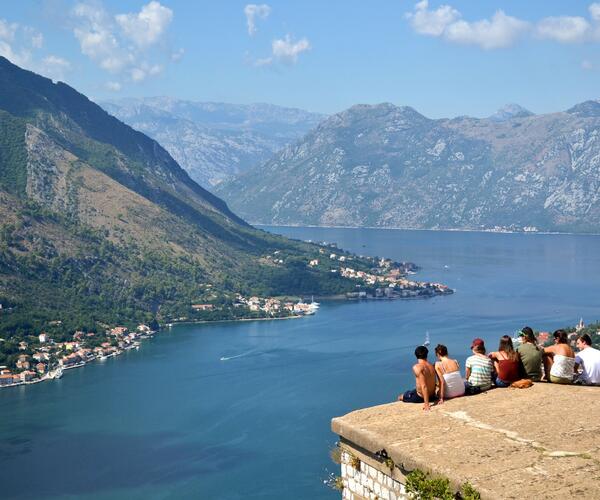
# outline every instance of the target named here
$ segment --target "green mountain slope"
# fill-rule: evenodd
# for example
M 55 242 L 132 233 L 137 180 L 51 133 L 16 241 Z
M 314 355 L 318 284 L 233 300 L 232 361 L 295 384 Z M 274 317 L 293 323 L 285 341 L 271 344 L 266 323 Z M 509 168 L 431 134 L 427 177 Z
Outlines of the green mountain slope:
M 96 328 L 98 324 L 130 323 L 155 318 L 166 321 L 188 315 L 191 303 L 206 296 L 208 287 L 213 298 L 235 295 L 333 294 L 355 289 L 355 283 L 324 268 L 311 268 L 306 264 L 325 250 L 316 245 L 293 241 L 255 229 L 233 214 L 224 202 L 196 184 L 158 143 L 117 120 L 72 88 L 21 69 L 0 56 L 0 304 L 0 330 L 5 336 L 58 325 L 61 329 Z M 357 266 L 369 267 L 370 262 L 357 259 Z

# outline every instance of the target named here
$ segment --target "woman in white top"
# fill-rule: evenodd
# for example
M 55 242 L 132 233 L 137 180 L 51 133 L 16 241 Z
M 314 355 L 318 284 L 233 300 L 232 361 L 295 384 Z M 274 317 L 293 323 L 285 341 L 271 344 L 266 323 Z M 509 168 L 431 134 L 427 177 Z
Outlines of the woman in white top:
M 567 333 L 563 330 L 557 330 L 553 333 L 554 341 L 554 345 L 544 348 L 544 366 L 550 382 L 561 384 L 571 384 L 573 379 L 574 374 L 575 356 L 574 352 L 568 343 L 568 338 Z
M 435 349 L 435 353 L 438 360 L 435 364 L 435 368 L 439 383 L 439 404 L 443 403 L 444 399 L 448 399 L 464 395 L 465 391 L 465 385 L 460 373 L 460 367 L 456 360 L 448 358 L 448 351 L 445 345 L 438 344 Z

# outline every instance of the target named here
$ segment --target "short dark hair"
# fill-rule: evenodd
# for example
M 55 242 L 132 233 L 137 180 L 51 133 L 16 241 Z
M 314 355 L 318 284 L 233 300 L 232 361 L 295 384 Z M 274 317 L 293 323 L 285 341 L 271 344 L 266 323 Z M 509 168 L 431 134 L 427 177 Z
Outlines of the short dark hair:
M 558 329 L 560 330 L 556 330 L 553 334 L 554 339 L 558 340 L 559 343 L 567 344 L 568 342 L 568 336 L 566 331 L 562 329 Z
M 435 347 L 435 351 L 436 355 L 443 356 L 447 356 L 448 354 L 448 350 L 446 346 L 441 344 L 439 344 Z
M 429 352 L 427 348 L 427 347 L 421 345 L 416 348 L 414 353 L 417 359 L 427 359 L 428 353 Z
M 590 336 L 587 334 L 583 334 L 578 337 L 578 340 L 580 340 L 589 346 L 593 345 L 592 344 L 592 341 Z

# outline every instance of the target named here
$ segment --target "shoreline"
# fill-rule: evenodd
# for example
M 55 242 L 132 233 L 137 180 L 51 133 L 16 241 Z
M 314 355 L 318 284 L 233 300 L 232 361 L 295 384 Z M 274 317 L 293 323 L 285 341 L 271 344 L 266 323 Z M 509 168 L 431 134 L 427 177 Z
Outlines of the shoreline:
M 301 314 L 303 315 L 294 315 L 283 317 L 261 318 L 243 318 L 228 320 L 209 320 L 189 321 L 172 323 L 168 323 L 158 331 L 148 337 L 140 340 L 147 340 L 147 338 L 153 338 L 155 334 L 168 330 L 175 326 L 184 325 L 224 323 L 232 322 L 255 321 L 285 320 L 302 318 L 309 315 Z M 128 351 L 141 347 L 142 343 L 138 346 L 126 347 L 118 351 L 102 357 L 97 357 L 71 365 L 61 367 L 63 371 L 75 369 L 84 367 L 88 364 L 95 362 L 102 362 L 109 358 L 116 358 Z M 17 387 L 37 384 L 51 380 L 56 378 L 49 376 L 48 372 L 41 377 L 33 380 L 8 384 L 0 386 L 0 390 Z
M 323 225 L 299 224 L 266 224 L 249 222 L 251 226 L 261 229 L 268 227 L 303 228 L 341 229 L 367 229 L 407 231 L 440 232 L 448 232 L 452 233 L 456 232 L 494 234 L 515 234 L 538 235 L 562 235 L 585 236 L 600 236 L 600 233 L 590 232 L 532 231 L 498 231 L 479 229 L 455 228 L 447 228 L 441 229 L 425 228 L 369 226 Z
M 296 314 L 283 317 L 247 318 L 243 318 L 223 320 L 208 320 L 186 321 L 167 323 L 158 331 L 155 334 L 168 330 L 181 325 L 191 325 L 214 324 L 241 322 L 284 320 L 300 319 L 309 316 L 314 316 L 314 314 Z M 381 301 L 427 299 L 449 294 L 438 294 L 430 296 L 390 297 L 371 297 L 349 298 L 345 295 L 340 294 L 329 296 L 318 296 L 319 300 L 336 302 L 345 301 L 353 303 L 363 301 Z M 116 352 L 103 357 L 97 357 L 71 365 L 61 367 L 63 371 L 85 367 L 88 363 L 105 361 L 108 358 L 115 358 L 128 351 L 132 350 L 137 347 L 132 345 L 124 348 Z M 46 374 L 40 378 L 28 381 L 24 381 L 0 386 L 0 389 L 4 389 L 16 387 L 36 384 L 56 379 Z M 154 334 L 149 337 L 142 339 L 153 338 Z M 141 347 L 142 343 L 137 348 Z
M 301 318 L 313 315 L 292 315 L 284 317 L 258 318 L 243 318 L 223 320 L 208 320 L 186 321 L 176 322 L 170 323 L 166 323 L 164 329 L 169 329 L 176 326 L 181 325 L 207 324 L 222 323 L 240 322 L 281 320 L 296 319 Z

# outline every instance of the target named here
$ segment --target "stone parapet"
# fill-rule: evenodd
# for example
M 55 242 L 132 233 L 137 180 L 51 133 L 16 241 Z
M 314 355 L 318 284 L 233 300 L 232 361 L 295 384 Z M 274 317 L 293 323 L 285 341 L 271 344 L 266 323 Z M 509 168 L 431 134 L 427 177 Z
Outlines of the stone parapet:
M 479 491 L 484 499 L 513 498 L 552 499 L 579 498 L 600 499 L 600 388 L 538 383 L 528 389 L 497 389 L 475 396 L 458 398 L 432 408 L 431 412 L 424 412 L 420 404 L 393 403 L 355 411 L 332 420 L 332 431 L 340 435 L 343 499 L 406 498 L 404 487 L 405 475 L 416 468 L 448 479 L 455 488 L 468 481 Z

